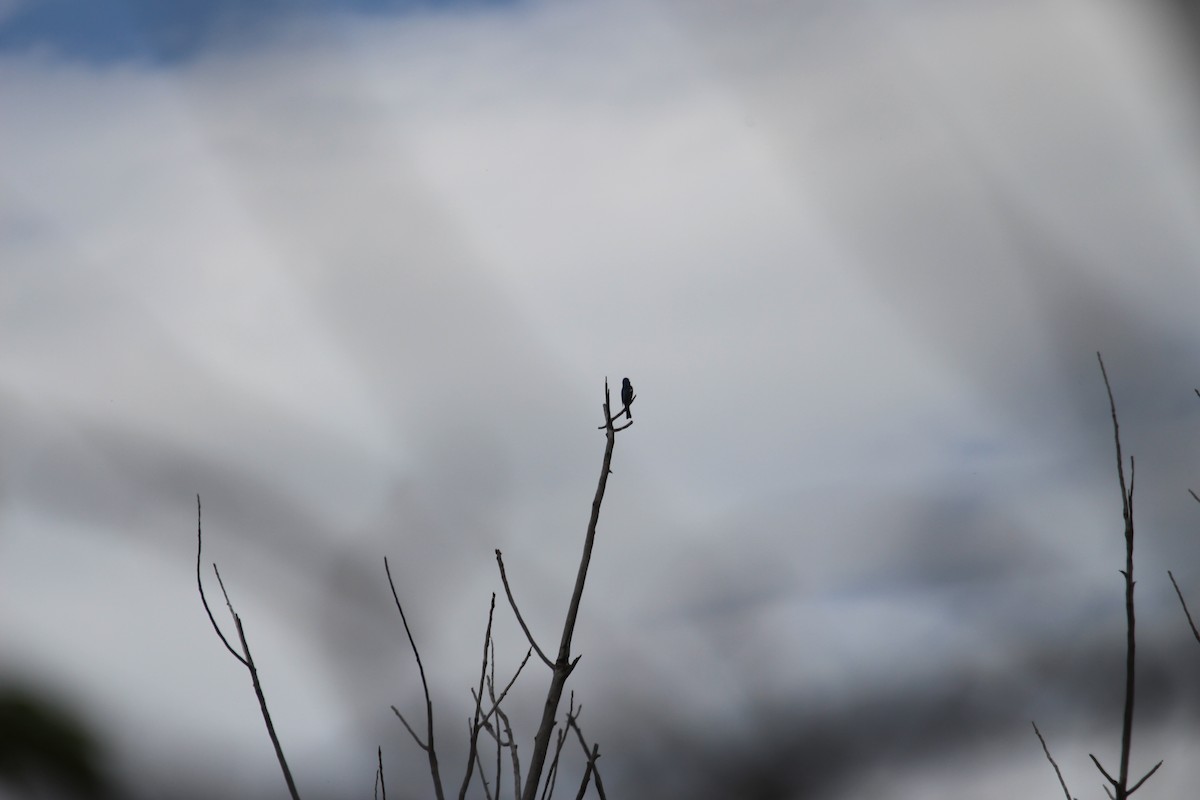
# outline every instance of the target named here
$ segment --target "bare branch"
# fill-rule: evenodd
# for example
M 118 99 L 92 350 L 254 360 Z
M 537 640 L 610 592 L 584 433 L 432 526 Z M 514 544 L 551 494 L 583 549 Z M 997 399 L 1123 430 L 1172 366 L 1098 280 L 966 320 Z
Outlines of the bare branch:
M 234 609 L 215 563 L 213 568 L 229 611 L 234 621 L 242 649 L 241 656 L 235 651 L 217 625 L 206 599 L 202 584 L 200 571 L 202 540 L 202 534 L 200 520 L 200 498 L 197 494 L 198 524 L 197 580 L 200 595 L 206 611 L 218 636 L 231 653 L 249 672 L 262 715 L 290 794 L 293 800 L 299 800 L 299 795 L 271 718 L 265 696 L 240 618 Z
M 1150 777 L 1161 767 L 1164 762 L 1161 759 L 1153 768 L 1130 788 L 1126 794 L 1127 797 L 1131 795 L 1141 787 L 1149 777 Z
M 377 748 L 378 766 L 376 776 L 376 789 L 375 796 L 377 800 L 380 798 L 380 792 L 382 792 L 382 800 L 386 800 L 386 788 L 384 780 L 384 774 L 382 758 L 382 751 L 381 746 Z
M 410 734 L 420 749 L 428 752 L 429 746 L 421 740 L 414 730 L 395 705 L 389 707 L 399 719 Z
M 1174 577 L 1172 572 L 1168 570 L 1169 577 L 1183 608 L 1187 621 L 1195 638 L 1200 642 L 1200 632 L 1194 622 L 1182 593 Z
M 1125 601 L 1127 622 L 1126 639 L 1126 670 L 1121 745 L 1118 780 L 1113 783 L 1117 800 L 1124 800 L 1128 797 L 1129 767 L 1132 745 L 1132 730 L 1135 701 L 1136 639 L 1135 630 L 1136 626 L 1134 592 L 1135 588 L 1134 571 L 1134 545 L 1135 533 L 1133 513 L 1133 485 L 1135 462 L 1130 458 L 1130 481 L 1127 487 L 1124 469 L 1117 412 L 1111 387 L 1101 354 L 1096 352 L 1109 401 L 1113 428 L 1119 481 L 1122 499 L 1126 548 L 1126 563 L 1123 573 L 1125 580 Z
M 606 420 L 604 425 L 598 426 L 597 430 L 603 430 L 610 429 L 617 433 L 630 427 L 633 423 L 632 419 L 624 424 L 620 425 L 614 426 L 614 419 L 611 413 L 610 392 L 608 382 L 606 377 L 605 384 L 605 401 L 603 408 Z M 630 402 L 622 407 L 618 412 L 618 417 L 628 409 L 637 396 L 635 393 L 631 398 Z
M 483 786 L 485 796 L 487 800 L 494 800 L 491 790 L 484 771 L 480 753 L 476 751 L 476 764 L 478 768 L 481 782 Z M 468 720 L 468 731 L 471 730 L 472 724 Z M 499 781 L 499 774 L 497 774 L 497 786 Z M 497 760 L 499 761 L 499 755 Z
M 463 780 L 459 794 L 459 800 L 464 800 L 471 779 L 473 775 L 477 753 L 478 737 L 481 728 L 482 708 L 482 696 L 487 674 L 489 658 L 488 657 L 495 606 L 495 593 L 492 593 L 483 647 L 483 655 L 478 690 L 474 695 L 475 699 L 474 719 L 471 725 L 468 760 Z
M 292 776 L 270 715 L 264 693 L 253 658 L 251 654 L 240 617 L 234 613 L 235 624 L 247 663 L 247 667 L 251 675 L 253 685 L 268 732 L 288 788 L 293 800 L 299 800 L 299 796 Z
M 549 768 L 547 772 L 547 780 L 542 793 L 542 800 L 548 800 L 552 797 L 556 787 L 556 783 L 559 770 L 560 758 L 566 736 L 566 729 L 560 729 L 556 735 L 556 744 L 554 754 Z
M 506 739 L 504 745 L 509 748 L 511 756 L 514 782 L 514 798 L 519 798 L 521 786 L 521 771 L 518 752 L 518 746 L 514 738 L 509 718 L 497 704 L 496 711 L 499 720 L 503 727 Z
M 1052 756 L 1048 748 L 1046 741 L 1038 728 L 1036 722 L 1032 722 L 1035 733 L 1040 742 L 1046 757 L 1052 766 L 1057 776 L 1064 793 L 1066 800 L 1073 800 L 1062 773 L 1058 765 Z
M 606 800 L 606 796 L 596 762 L 600 757 L 598 745 L 593 745 L 590 749 L 578 724 L 578 718 L 582 711 L 582 705 L 572 714 L 568 712 L 567 721 L 568 727 L 574 730 L 588 760 L 588 773 L 594 776 L 597 792 L 602 800 Z M 1067 800 L 1071 800 L 1068 793 Z M 585 782 L 587 776 L 585 773 Z
M 545 654 L 535 641 L 530 630 L 516 604 L 506 573 L 500 549 L 496 549 L 495 554 L 505 591 L 511 607 L 532 648 L 539 656 L 545 664 L 553 669 L 554 665 Z
M 1129 525 L 1131 521 L 1130 494 L 1128 490 L 1124 473 L 1124 465 L 1120 439 L 1118 418 L 1114 398 L 1101 354 L 1096 352 L 1110 405 L 1110 410 L 1113 426 L 1119 482 L 1122 496 L 1124 517 L 1126 521 L 1126 537 L 1130 536 Z
M 606 794 L 603 788 L 601 777 L 596 764 L 597 761 L 600 756 L 598 745 L 594 745 L 590 754 L 587 768 L 588 772 L 594 779 L 598 795 L 602 800 L 606 800 Z M 586 788 L 586 784 L 587 774 L 585 774 L 585 782 L 584 786 L 581 790 L 580 798 L 582 798 L 582 793 Z
M 488 733 L 496 744 L 497 749 L 496 756 L 496 777 L 497 793 L 502 782 L 502 749 L 514 742 L 503 740 L 497 727 L 486 718 L 479 721 L 479 728 Z M 476 762 L 482 777 L 483 769 L 481 758 L 477 753 Z M 468 719 L 468 737 L 471 732 L 474 723 Z M 474 695 L 474 689 L 471 694 Z
M 421 658 L 393 581 L 388 560 L 385 556 L 385 571 L 392 594 L 418 667 L 426 703 L 427 725 L 427 740 L 424 745 L 398 710 L 393 706 L 393 710 L 421 747 L 427 752 L 430 769 L 437 800 L 444 800 L 444 793 L 435 746 L 433 708 L 426 677 Z
M 578 573 L 564 624 L 557 657 L 554 663 L 551 683 L 543 710 L 543 715 L 536 735 L 522 800 L 535 800 L 554 726 L 557 710 L 565 684 L 578 659 L 572 660 L 570 654 L 572 641 L 596 534 L 601 509 L 611 468 L 616 432 L 611 414 L 610 390 L 606 379 L 605 392 L 606 446 L 597 488 L 593 502 Z
M 491 717 L 496 711 L 505 698 L 519 676 L 532 655 L 532 650 L 527 650 L 526 654 L 515 673 L 498 697 L 491 696 L 492 706 L 483 717 L 485 721 Z
M 492 704 L 492 710 L 483 715 L 482 722 L 492 735 L 496 742 L 495 763 L 495 776 L 497 793 L 501 792 L 503 744 L 494 732 L 488 720 L 494 710 L 498 709 L 499 701 L 496 696 L 495 665 L 496 667 L 495 644 L 494 638 L 491 642 L 491 657 L 490 674 L 487 683 L 488 696 Z M 486 793 L 487 786 L 483 771 L 482 762 L 479 766 L 481 779 L 484 783 Z M 476 698 L 477 706 L 481 705 L 479 698 Z
M 1109 774 L 1104 768 L 1099 761 L 1093 754 L 1089 754 L 1089 756 L 1095 765 L 1105 778 L 1114 786 L 1118 786 L 1118 781 Z
M 594 764 L 589 760 L 583 776 L 582 777 L 580 787 L 577 793 L 576 800 L 583 800 L 592 777 Z
M 202 581 L 201 567 L 202 555 L 202 540 L 201 507 L 200 495 L 197 493 L 197 514 L 198 518 L 197 539 L 198 540 L 196 570 L 198 590 L 205 610 L 216 633 L 229 652 L 245 666 L 250 667 L 246 660 L 231 645 L 221 630 L 208 604 Z M 214 563 L 214 570 L 217 568 Z

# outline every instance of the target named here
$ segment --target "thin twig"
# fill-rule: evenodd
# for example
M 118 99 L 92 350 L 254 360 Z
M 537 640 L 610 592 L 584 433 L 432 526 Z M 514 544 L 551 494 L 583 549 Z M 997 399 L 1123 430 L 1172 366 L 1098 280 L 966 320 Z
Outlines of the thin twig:
M 427 723 L 427 741 L 423 743 L 394 705 L 392 709 L 400 719 L 421 748 L 426 751 L 437 800 L 444 800 L 444 793 L 435 746 L 433 707 L 422 661 L 392 578 L 388 559 L 384 557 L 385 571 L 392 594 L 418 667 L 426 703 Z
M 1153 768 L 1130 788 L 1127 793 L 1127 797 L 1131 795 L 1141 787 L 1143 783 L 1157 771 L 1161 767 L 1164 762 L 1161 759 Z
M 542 800 L 551 800 L 556 787 L 556 783 L 559 772 L 560 758 L 566 736 L 566 729 L 560 729 L 556 735 L 556 743 L 553 757 L 550 765 L 547 771 L 547 779 L 543 788 L 542 796 Z
M 378 765 L 376 783 L 376 790 L 375 797 L 380 798 L 380 792 L 382 792 L 382 800 L 386 800 L 386 788 L 384 780 L 384 772 L 382 758 L 382 750 L 380 745 L 377 749 Z
M 492 708 L 484 715 L 484 719 L 488 719 L 496 711 L 507 695 L 529 660 L 532 654 L 532 650 L 528 650 L 513 676 L 498 697 L 492 698 Z
M 621 414 L 625 413 L 637 396 L 635 393 L 628 404 L 624 404 L 622 408 L 617 413 L 616 418 L 619 418 Z M 615 432 L 619 432 L 629 427 L 633 424 L 632 419 L 624 424 L 614 427 Z M 606 379 L 606 398 L 605 411 L 608 412 L 607 394 L 608 388 Z M 598 426 L 597 430 L 605 430 L 608 425 L 604 425 Z
M 590 749 L 578 723 L 578 718 L 582 711 L 582 706 L 573 714 L 568 713 L 567 722 L 568 727 L 574 730 L 581 745 L 588 758 L 588 769 L 594 777 L 597 792 L 601 800 L 606 800 L 606 796 L 596 761 L 600 758 L 598 744 L 592 745 Z M 1068 794 L 1067 800 L 1071 800 Z
M 412 737 L 419 748 L 428 753 L 429 746 L 422 740 L 395 705 L 389 707 L 399 719 Z
M 1089 754 L 1089 757 L 1102 774 L 1114 787 L 1118 785 L 1118 781 L 1109 774 L 1102 765 L 1094 754 Z
M 1168 569 L 1168 575 L 1180 601 L 1190 628 L 1197 641 L 1200 642 L 1200 630 L 1197 629 L 1183 595 L 1174 577 L 1172 572 Z
M 498 788 L 501 784 L 502 748 L 508 744 L 502 740 L 496 725 L 486 719 L 482 719 L 479 723 L 480 729 L 487 732 L 491 736 L 497 747 L 496 760 L 496 784 Z M 483 772 L 482 760 L 477 750 L 476 763 L 486 787 L 487 782 Z M 474 723 L 468 719 L 468 737 L 470 734 Z M 474 695 L 474 689 L 471 694 Z
M 489 647 L 492 640 L 491 636 L 495 605 L 495 593 L 493 592 L 491 598 L 483 648 L 483 656 L 478 691 L 475 695 L 475 701 L 474 717 L 471 727 L 468 760 L 459 794 L 459 800 L 464 800 L 471 779 L 474 771 L 482 714 L 482 696 L 487 674 L 489 658 Z
M 197 493 L 197 513 L 198 519 L 197 538 L 198 544 L 197 549 L 196 572 L 198 589 L 204 608 L 217 635 L 230 653 L 245 666 L 249 666 L 245 659 L 231 645 L 217 623 L 208 603 L 202 581 L 201 567 L 202 557 L 202 540 L 201 507 L 200 495 Z
M 234 621 L 242 649 L 241 656 L 235 651 L 217 625 L 211 611 L 204 592 L 200 571 L 202 544 L 202 531 L 200 521 L 200 498 L 197 494 L 198 525 L 197 582 L 203 604 L 216 632 L 226 647 L 247 670 L 251 677 L 253 686 L 268 733 L 290 794 L 293 800 L 299 800 L 299 794 L 272 721 L 256 666 L 250 650 L 241 619 L 234 609 L 215 562 L 213 568 L 229 611 Z
M 496 663 L 494 638 L 491 643 L 491 669 L 489 679 L 487 683 L 488 696 L 492 705 L 488 713 L 483 716 L 483 723 L 496 741 L 495 764 L 495 776 L 497 793 L 501 792 L 503 744 L 495 733 L 489 721 L 490 715 L 500 707 L 495 690 L 495 667 Z M 481 778 L 484 782 L 486 792 L 487 786 L 483 771 L 482 762 L 479 766 Z
M 1135 533 L 1133 511 L 1133 497 L 1135 474 L 1135 460 L 1130 458 L 1130 478 L 1127 486 L 1125 475 L 1117 412 L 1111 386 L 1101 354 L 1096 352 L 1110 405 L 1119 481 L 1122 498 L 1126 552 L 1126 566 L 1121 572 L 1125 580 L 1125 599 L 1127 623 L 1127 634 L 1126 673 L 1119 772 L 1118 778 L 1113 784 L 1116 800 L 1126 800 L 1131 792 L 1129 788 L 1129 768 L 1132 744 L 1132 729 L 1135 701 L 1135 672 L 1136 664 L 1134 552 Z
M 486 800 L 495 800 L 486 776 L 480 755 L 477 750 L 476 758 L 480 776 Z M 497 765 L 500 762 L 499 743 L 497 746 Z M 498 771 L 496 778 L 497 782 L 497 791 L 499 791 L 499 784 L 500 776 Z
M 512 762 L 514 798 L 519 798 L 521 786 L 521 771 L 517 744 L 514 737 L 509 718 L 498 705 L 496 711 L 499 720 L 503 727 L 506 739 L 503 745 L 509 748 Z
M 519 800 L 521 788 L 521 771 L 517 744 L 514 737 L 509 719 L 500 706 L 502 702 L 532 654 L 532 650 L 528 650 L 516 672 L 499 696 L 495 692 L 495 647 L 493 639 L 492 651 L 491 674 L 487 684 L 488 695 L 492 708 L 483 716 L 482 724 L 496 742 L 496 789 L 498 798 L 501 791 L 502 773 L 502 751 L 507 746 L 510 750 L 512 765 L 514 797 Z M 503 726 L 506 739 L 501 738 L 498 726 L 494 727 L 488 720 L 494 714 Z
M 549 800 L 553 793 L 560 766 L 562 753 L 570 723 L 582 711 L 581 707 L 577 709 L 574 702 L 574 692 L 572 691 L 569 696 L 567 716 L 567 725 L 557 732 L 555 751 L 550 765 L 548 782 L 543 792 L 543 800 Z
M 577 793 L 576 800 L 582 800 L 586 794 L 589 785 L 594 772 L 594 763 L 590 759 L 581 780 L 580 787 Z
M 516 604 L 506 573 L 500 549 L 496 549 L 495 554 L 505 591 L 511 607 L 532 648 L 539 656 L 545 664 L 553 669 L 554 665 L 548 658 L 533 637 L 531 632 Z

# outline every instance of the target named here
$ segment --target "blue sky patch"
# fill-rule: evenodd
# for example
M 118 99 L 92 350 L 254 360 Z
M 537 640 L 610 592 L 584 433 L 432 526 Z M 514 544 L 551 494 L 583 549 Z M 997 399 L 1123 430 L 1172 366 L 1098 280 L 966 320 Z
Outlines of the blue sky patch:
M 217 40 L 254 38 L 284 16 L 297 13 L 329 13 L 392 14 L 514 5 L 515 0 L 259 0 L 250 3 L 243 0 L 31 0 L 0 20 L 0 53 L 44 48 L 70 58 L 97 63 L 129 61 L 172 63 L 187 60 Z

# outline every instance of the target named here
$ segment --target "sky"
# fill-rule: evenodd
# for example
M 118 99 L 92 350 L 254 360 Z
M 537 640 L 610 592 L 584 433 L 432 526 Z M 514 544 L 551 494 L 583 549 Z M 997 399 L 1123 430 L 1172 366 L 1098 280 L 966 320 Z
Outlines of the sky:
M 215 560 L 246 628 L 285 749 L 305 797 L 363 796 L 382 745 L 393 790 L 426 797 L 424 764 L 389 705 L 419 716 L 421 687 L 382 569 L 387 555 L 431 680 L 447 761 L 456 761 L 492 592 L 497 592 L 497 673 L 516 668 L 525 639 L 505 605 L 493 552 L 500 548 L 525 617 L 544 647 L 560 632 L 603 455 L 603 388 L 629 375 L 638 391 L 633 426 L 619 435 L 574 645 L 583 658 L 571 680 L 610 791 L 634 797 L 1007 797 L 1059 790 L 1028 722 L 1037 719 L 1077 795 L 1099 792 L 1088 752 L 1115 763 L 1123 656 L 1122 523 L 1110 413 L 1095 353 L 1102 351 L 1136 474 L 1141 702 L 1134 770 L 1167 759 L 1143 796 L 1175 797 L 1196 782 L 1196 646 L 1165 573 L 1199 598 L 1199 443 L 1200 47 L 1168 5 L 1109 2 L 618 2 L 273 3 L 9 0 L 0 4 L 0 688 L 23 687 L 67 709 L 94 732 L 121 796 L 278 797 L 283 789 L 246 675 L 213 634 L 195 590 L 197 495 L 202 498 L 206 564 Z M 514 721 L 531 730 L 549 676 L 532 664 L 511 699 Z

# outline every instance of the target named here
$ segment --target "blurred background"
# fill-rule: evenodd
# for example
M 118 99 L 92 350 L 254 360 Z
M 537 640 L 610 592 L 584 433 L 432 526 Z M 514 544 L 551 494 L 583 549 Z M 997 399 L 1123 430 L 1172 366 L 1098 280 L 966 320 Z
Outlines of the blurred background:
M 1186 797 L 1200 779 L 1200 656 L 1165 572 L 1200 606 L 1200 424 L 1200 27 L 1189 3 L 1106 0 L 547 2 L 3 0 L 0 25 L 0 797 L 267 798 L 285 794 L 247 675 L 215 638 L 195 590 L 196 495 L 202 496 L 206 562 L 216 561 L 246 626 L 283 744 L 305 798 L 370 797 L 378 745 L 393 797 L 431 797 L 425 761 L 388 706 L 421 720 L 420 682 L 383 574 L 387 555 L 431 680 L 446 780 L 456 787 L 499 547 L 528 622 L 546 649 L 557 643 L 600 467 L 603 385 L 629 375 L 638 391 L 633 427 L 620 435 L 574 647 L 583 656 L 571 682 L 611 798 L 1053 798 L 1061 792 L 1029 724 L 1037 719 L 1075 795 L 1101 795 L 1089 751 L 1116 770 L 1124 661 L 1123 531 L 1109 408 L 1095 354 L 1103 350 L 1136 478 L 1140 684 L 1132 771 L 1167 760 L 1140 797 Z M 508 703 L 527 755 L 549 672 L 532 663 Z M 496 625 L 498 676 L 517 667 L 526 643 L 500 596 Z

